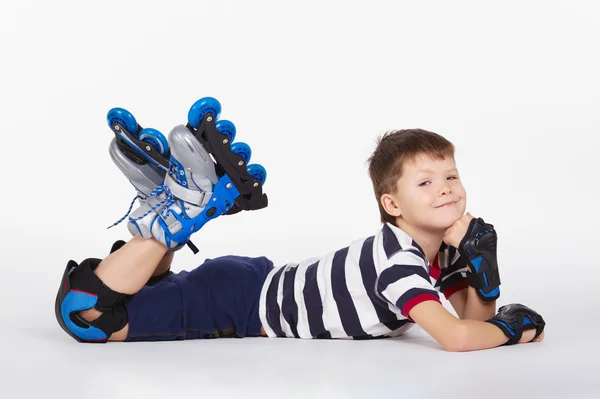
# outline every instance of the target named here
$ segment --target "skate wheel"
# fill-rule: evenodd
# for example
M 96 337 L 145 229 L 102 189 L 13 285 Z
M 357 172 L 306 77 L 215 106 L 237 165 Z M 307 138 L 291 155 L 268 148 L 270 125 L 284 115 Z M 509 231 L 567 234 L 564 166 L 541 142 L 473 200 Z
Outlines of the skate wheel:
M 259 181 L 261 185 L 264 185 L 267 175 L 265 168 L 262 165 L 258 164 L 250 164 L 252 165 L 248 165 L 247 170 L 249 175 L 250 175 Z
M 221 111 L 221 105 L 217 99 L 210 97 L 204 97 L 195 102 L 191 107 L 188 113 L 188 121 L 190 125 L 194 128 L 198 128 L 203 117 L 208 113 L 212 113 L 215 120 L 219 118 Z
M 131 135 L 136 135 L 138 128 L 138 124 L 134 116 L 130 112 L 125 109 L 121 108 L 112 108 L 107 115 L 107 121 L 110 128 L 112 129 L 114 123 L 117 122 L 123 126 Z
M 228 120 L 219 120 L 216 124 L 216 128 L 219 132 L 228 136 L 230 144 L 232 142 L 233 142 L 236 136 L 236 128 L 233 122 L 232 122 Z
M 237 142 L 231 145 L 231 151 L 235 154 L 241 156 L 246 164 L 248 163 L 251 157 L 251 149 L 249 145 L 245 143 L 241 142 Z
M 145 128 L 140 131 L 139 136 L 139 140 L 150 144 L 155 147 L 162 156 L 166 156 L 169 152 L 169 148 L 168 141 L 162 133 L 155 129 L 151 128 Z

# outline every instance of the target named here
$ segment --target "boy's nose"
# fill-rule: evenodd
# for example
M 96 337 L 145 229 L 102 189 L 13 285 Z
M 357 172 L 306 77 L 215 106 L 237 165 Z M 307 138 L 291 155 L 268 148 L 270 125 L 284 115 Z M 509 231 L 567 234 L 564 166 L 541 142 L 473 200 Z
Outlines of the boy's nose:
M 452 191 L 450 185 L 446 183 L 442 186 L 440 191 L 440 195 L 447 195 L 451 193 Z

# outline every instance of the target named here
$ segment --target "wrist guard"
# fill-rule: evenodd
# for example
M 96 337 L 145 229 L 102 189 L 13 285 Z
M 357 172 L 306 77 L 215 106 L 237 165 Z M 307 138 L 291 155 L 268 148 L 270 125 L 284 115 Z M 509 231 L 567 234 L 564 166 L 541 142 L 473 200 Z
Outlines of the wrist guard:
M 538 337 L 543 331 L 546 324 L 542 316 L 533 310 L 521 304 L 516 303 L 502 306 L 499 310 L 496 316 L 486 321 L 499 327 L 510 340 L 503 345 L 512 345 L 518 343 L 524 331 L 532 329 L 536 329 L 536 334 L 534 339 Z
M 492 224 L 486 224 L 481 218 L 473 218 L 470 223 L 466 234 L 458 246 L 461 253 L 468 261 L 471 271 L 467 273 L 469 284 L 474 288 L 481 299 L 488 302 L 496 300 L 500 296 L 500 291 L 499 287 L 501 283 L 498 268 L 496 251 L 497 247 L 497 235 Z

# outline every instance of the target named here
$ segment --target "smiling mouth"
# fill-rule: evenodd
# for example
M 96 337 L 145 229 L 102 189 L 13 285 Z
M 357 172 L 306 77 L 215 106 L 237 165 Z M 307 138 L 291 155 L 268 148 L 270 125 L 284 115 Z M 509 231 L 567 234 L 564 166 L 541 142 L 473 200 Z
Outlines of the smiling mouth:
M 453 202 L 449 202 L 441 205 L 435 208 L 439 208 L 448 207 L 456 204 L 457 201 L 451 201 Z

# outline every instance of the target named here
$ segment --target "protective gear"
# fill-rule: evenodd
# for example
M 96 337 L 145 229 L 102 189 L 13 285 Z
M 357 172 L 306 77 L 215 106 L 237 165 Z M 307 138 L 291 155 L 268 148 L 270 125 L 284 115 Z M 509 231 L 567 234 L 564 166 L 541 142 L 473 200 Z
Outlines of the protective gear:
M 501 283 L 499 273 L 497 259 L 497 235 L 492 224 L 486 224 L 481 218 L 473 218 L 470 223 L 467 232 L 459 245 L 459 249 L 461 253 L 468 261 L 471 271 L 467 273 L 469 283 L 476 291 L 481 299 L 489 302 L 498 299 L 500 292 L 499 287 Z
M 502 306 L 499 310 L 496 316 L 486 321 L 499 327 L 510 340 L 504 345 L 512 345 L 518 343 L 521 338 L 524 331 L 532 329 L 536 329 L 536 334 L 534 339 L 538 337 L 543 331 L 546 324 L 542 316 L 533 310 L 521 304 L 516 303 Z
M 67 264 L 55 302 L 55 312 L 58 323 L 67 333 L 79 342 L 106 342 L 111 334 L 122 329 L 128 322 L 127 312 L 124 305 L 131 295 L 117 293 L 102 283 L 93 271 L 100 263 L 100 259 L 89 258 L 85 260 L 79 265 L 71 259 Z M 79 312 L 93 308 L 104 313 L 93 322 L 89 322 L 79 316 Z

